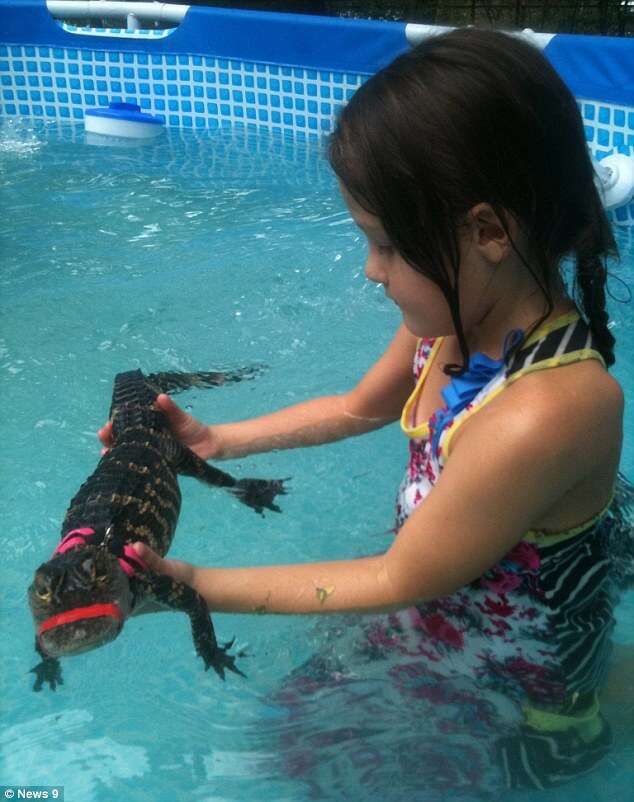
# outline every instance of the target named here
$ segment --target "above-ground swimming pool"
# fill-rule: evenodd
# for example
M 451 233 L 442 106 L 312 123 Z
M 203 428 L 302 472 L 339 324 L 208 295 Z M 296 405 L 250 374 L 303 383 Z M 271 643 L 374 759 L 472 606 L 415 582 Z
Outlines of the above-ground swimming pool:
M 317 145 L 287 142 L 267 134 L 170 132 L 158 145 L 105 150 L 86 144 L 78 124 L 6 123 L 0 133 L 5 213 L 0 230 L 7 252 L 3 273 L 2 394 L 4 406 L 3 649 L 4 681 L 3 782 L 65 786 L 68 801 L 167 800 L 191 792 L 198 800 L 309 799 L 310 791 L 292 760 L 299 735 L 324 762 L 322 771 L 334 798 L 347 794 L 346 776 L 329 769 L 335 735 L 348 720 L 345 709 L 332 716 L 328 694 L 314 696 L 308 708 L 292 715 L 278 697 L 284 678 L 319 648 L 346 652 L 348 620 L 215 615 L 217 634 L 249 653 L 240 662 L 249 679 L 232 676 L 223 684 L 195 658 L 185 617 L 164 615 L 133 620 L 113 645 L 64 661 L 65 685 L 55 693 L 32 694 L 30 669 L 36 662 L 25 592 L 34 569 L 54 547 L 67 501 L 98 459 L 95 431 L 107 416 L 113 375 L 122 369 L 191 370 L 265 364 L 267 369 L 252 382 L 182 394 L 181 401 L 204 419 L 222 421 L 255 414 L 323 392 L 344 390 L 378 356 L 399 321 L 397 311 L 363 275 L 364 246 L 338 195 L 336 185 Z M 172 554 L 218 565 L 335 558 L 377 551 L 388 545 L 393 500 L 384 488 L 399 482 L 406 451 L 403 435 L 393 425 L 369 436 L 321 448 L 256 456 L 226 464 L 237 476 L 292 477 L 292 492 L 282 499 L 283 514 L 259 517 L 224 494 L 183 478 L 183 510 Z M 367 750 L 407 748 L 394 714 L 411 723 L 416 711 L 399 706 L 378 680 L 372 690 L 377 711 L 374 732 L 358 733 Z M 591 782 L 601 783 L 602 799 L 625 800 L 632 749 L 623 741 Z M 632 305 L 611 304 L 619 346 L 616 374 L 630 391 L 634 365 Z M 388 786 L 381 774 L 363 790 L 367 799 L 406 799 L 406 792 Z M 617 273 L 631 284 L 634 268 L 631 239 L 618 232 L 625 258 Z M 632 642 L 632 602 L 621 609 L 617 641 Z M 402 788 L 424 790 L 433 769 L 413 767 Z M 556 797 L 579 800 L 590 782 L 586 779 Z M 624 462 L 632 475 L 634 456 L 630 439 Z
M 228 369 L 256 364 L 266 366 L 254 380 L 211 390 L 188 390 L 179 400 L 201 419 L 223 421 L 250 416 L 318 394 L 346 390 L 384 349 L 400 319 L 397 311 L 363 275 L 365 245 L 344 207 L 318 141 L 296 131 L 252 130 L 234 125 L 201 131 L 172 127 L 152 145 L 99 146 L 86 139 L 81 120 L 32 118 L 17 112 L 4 117 L 0 130 L 2 332 L 0 342 L 3 411 L 2 660 L 4 668 L 1 785 L 63 786 L 67 802 L 272 800 L 344 799 L 437 802 L 482 799 L 476 777 L 471 788 L 452 784 L 451 756 L 416 750 L 426 737 L 425 720 L 410 699 L 399 698 L 385 681 L 385 662 L 361 660 L 355 648 L 359 619 L 341 616 L 326 619 L 214 615 L 218 637 L 235 643 L 247 679 L 231 675 L 223 685 L 194 654 L 187 619 L 177 615 L 148 616 L 129 622 L 121 636 L 107 647 L 63 661 L 64 685 L 56 692 L 32 693 L 33 631 L 25 595 L 35 567 L 52 552 L 68 501 L 99 457 L 95 431 L 107 416 L 114 373 L 139 366 L 143 371 Z M 365 437 L 314 449 L 260 455 L 224 464 L 236 476 L 293 477 L 280 513 L 259 517 L 224 494 L 183 478 L 183 507 L 172 555 L 217 565 L 345 558 L 380 551 L 388 545 L 393 521 L 393 497 L 406 460 L 406 440 L 395 425 Z M 505 793 L 507 799 L 620 802 L 632 799 L 632 688 L 604 709 L 615 729 L 616 747 L 593 774 L 551 793 Z M 610 312 L 618 345 L 615 373 L 629 396 L 634 392 L 634 311 L 625 286 L 634 282 L 633 228 L 616 225 L 623 262 L 612 265 Z M 316 654 L 341 666 L 340 685 L 317 688 L 299 705 L 287 691 L 302 664 Z M 620 647 L 634 646 L 634 600 L 630 594 L 619 608 L 615 640 Z M 634 477 L 633 417 L 628 408 L 623 470 Z

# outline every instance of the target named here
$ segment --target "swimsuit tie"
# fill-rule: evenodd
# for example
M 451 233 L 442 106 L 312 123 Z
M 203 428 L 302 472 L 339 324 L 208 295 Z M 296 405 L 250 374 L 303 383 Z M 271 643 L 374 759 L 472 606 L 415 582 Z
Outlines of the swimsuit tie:
M 495 360 L 480 352 L 474 353 L 471 357 L 467 368 L 462 375 L 453 377 L 449 384 L 440 392 L 447 406 L 436 413 L 432 441 L 432 450 L 437 453 L 439 440 L 444 430 L 452 423 L 454 418 L 460 413 L 497 374 L 504 367 L 508 352 L 516 346 L 523 336 L 522 330 L 517 329 L 510 331 L 505 340 L 503 350 L 503 355 L 499 360 Z

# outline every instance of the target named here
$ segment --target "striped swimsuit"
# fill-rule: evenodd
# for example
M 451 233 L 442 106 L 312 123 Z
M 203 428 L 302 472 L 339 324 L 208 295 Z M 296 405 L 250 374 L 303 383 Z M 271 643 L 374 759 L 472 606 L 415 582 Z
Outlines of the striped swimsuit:
M 405 652 L 420 651 L 427 657 L 427 667 L 435 676 L 468 675 L 483 687 L 500 692 L 521 704 L 524 718 L 520 733 L 499 742 L 507 785 L 517 787 L 548 787 L 590 768 L 606 752 L 610 741 L 607 727 L 600 715 L 596 694 L 604 682 L 610 649 L 615 591 L 611 570 L 610 533 L 614 523 L 610 505 L 591 520 L 562 533 L 530 530 L 504 558 L 477 580 L 449 596 L 426 603 L 392 617 L 390 631 Z M 442 392 L 449 403 L 425 424 L 414 427 L 409 423 L 441 340 L 420 340 L 414 363 L 416 386 L 403 411 L 401 426 L 410 439 L 410 459 L 397 499 L 397 527 L 401 526 L 434 486 L 450 453 L 452 439 L 461 424 L 512 383 L 528 373 L 587 359 L 604 360 L 593 346 L 591 331 L 574 311 L 537 330 L 521 347 L 509 363 L 476 355 L 476 382 L 462 394 Z
M 634 550 L 631 523 L 621 505 L 624 484 L 618 483 L 614 501 L 590 521 L 562 533 L 531 531 L 497 564 L 475 581 L 447 596 L 396 613 L 345 617 L 345 626 L 320 621 L 319 650 L 286 679 L 273 700 L 289 711 L 279 746 L 285 773 L 307 782 L 316 798 L 366 797 L 377 789 L 391 789 L 396 781 L 402 798 L 436 800 L 458 799 L 458 793 L 498 795 L 503 788 L 550 788 L 590 771 L 610 749 L 610 731 L 599 710 L 597 692 L 604 682 L 618 588 L 631 582 Z M 396 504 L 397 529 L 429 494 L 444 467 L 455 432 L 463 422 L 510 384 L 530 372 L 587 359 L 601 360 L 588 328 L 575 312 L 539 328 L 506 362 L 474 353 L 467 371 L 442 391 L 447 405 L 423 425 L 411 427 L 412 415 L 441 341 L 420 340 L 414 360 L 415 388 L 403 411 L 402 426 L 409 438 L 409 461 Z M 511 332 L 507 351 L 517 342 Z

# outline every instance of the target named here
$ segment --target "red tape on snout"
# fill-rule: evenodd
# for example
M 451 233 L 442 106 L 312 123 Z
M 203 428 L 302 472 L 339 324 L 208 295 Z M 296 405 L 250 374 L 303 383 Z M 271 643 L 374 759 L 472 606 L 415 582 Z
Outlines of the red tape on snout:
M 100 617 L 111 617 L 117 619 L 120 623 L 124 618 L 121 609 L 114 603 L 107 604 L 96 604 L 84 607 L 80 607 L 69 610 L 50 617 L 40 624 L 38 630 L 38 636 L 51 629 L 64 624 Z

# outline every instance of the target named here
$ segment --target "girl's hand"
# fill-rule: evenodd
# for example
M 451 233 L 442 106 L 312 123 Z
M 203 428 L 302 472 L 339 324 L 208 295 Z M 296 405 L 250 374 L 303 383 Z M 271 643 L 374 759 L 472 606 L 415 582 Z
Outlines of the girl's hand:
M 170 397 L 165 394 L 160 394 L 157 398 L 156 404 L 166 416 L 173 434 L 182 443 L 203 459 L 216 458 L 220 456 L 220 443 L 212 428 L 204 424 L 187 413 L 174 403 Z M 112 424 L 109 420 L 97 433 L 104 447 L 101 452 L 103 456 L 112 445 Z
M 187 562 L 162 558 L 148 546 L 142 542 L 137 542 L 132 545 L 139 556 L 148 566 L 153 571 L 159 574 L 167 575 L 177 581 L 192 586 L 194 581 L 195 566 Z
M 219 444 L 213 433 L 213 429 L 187 413 L 181 408 L 166 394 L 160 394 L 157 398 L 157 405 L 166 416 L 173 434 L 177 439 L 203 459 L 207 459 L 217 456 L 219 451 Z

